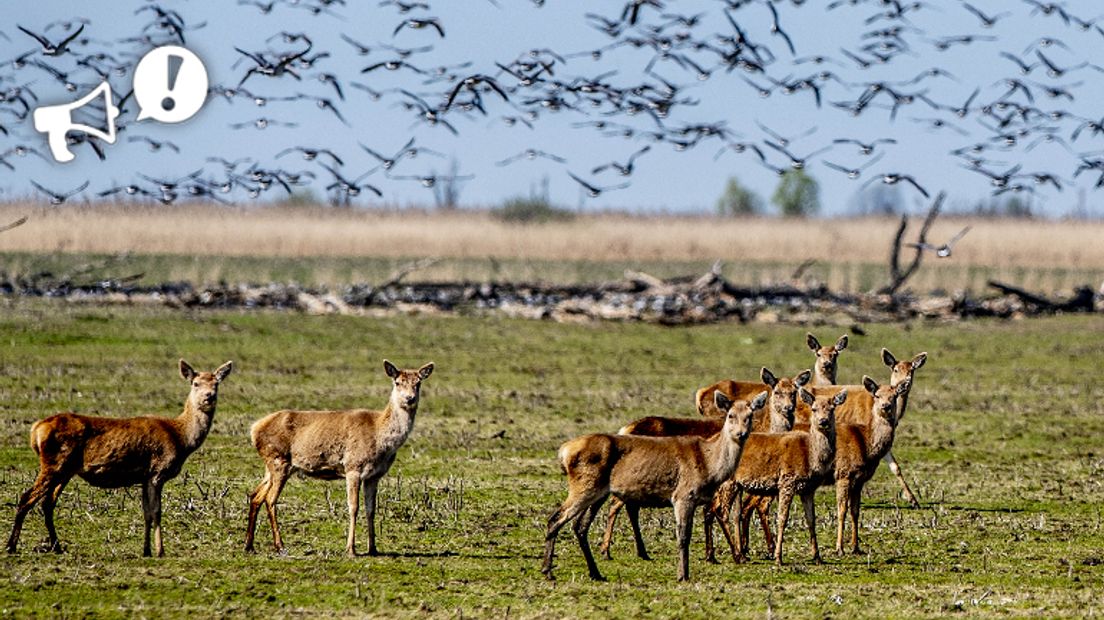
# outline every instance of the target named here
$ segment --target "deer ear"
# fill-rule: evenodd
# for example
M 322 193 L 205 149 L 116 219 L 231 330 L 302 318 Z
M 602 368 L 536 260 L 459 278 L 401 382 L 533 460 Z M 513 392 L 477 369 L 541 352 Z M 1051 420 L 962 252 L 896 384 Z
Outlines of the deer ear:
M 805 370 L 796 377 L 794 381 L 796 385 L 801 386 L 806 385 L 810 381 L 812 374 L 810 370 Z
M 434 363 L 430 362 L 421 367 L 418 371 L 418 373 L 420 380 L 424 380 L 428 378 L 432 373 L 434 369 Z
M 806 342 L 808 347 L 815 352 L 819 350 L 821 346 L 819 342 L 813 334 L 807 332 L 806 338 Z
M 731 409 L 733 402 L 728 396 L 719 390 L 714 392 L 714 403 L 719 410 L 726 413 Z
M 232 371 L 233 367 L 233 361 L 228 361 L 215 370 L 214 374 L 217 381 L 221 383 Z
M 389 361 L 385 359 L 384 362 L 384 368 L 386 373 L 390 378 L 395 379 L 401 375 L 400 370 Z
M 761 379 L 763 383 L 773 388 L 777 382 L 777 379 L 771 371 L 764 366 L 761 370 Z
M 863 385 L 866 390 L 872 394 L 876 394 L 879 387 L 876 381 L 869 377 L 864 375 L 863 380 Z
M 927 358 L 927 352 L 923 352 L 916 355 L 911 362 L 912 370 L 916 370 L 922 367 L 925 363 Z
M 833 399 L 833 404 L 837 407 L 841 405 L 846 401 L 848 394 L 847 390 L 843 389 L 836 394 Z
M 881 351 L 882 360 L 885 365 L 889 367 L 893 367 L 897 362 L 896 358 L 890 353 L 888 349 L 884 348 Z
M 764 391 L 759 393 L 750 404 L 750 410 L 755 411 L 761 409 L 765 406 L 768 396 L 768 392 Z
M 836 350 L 839 351 L 846 349 L 848 342 L 848 335 L 842 335 L 837 341 L 835 345 Z
M 179 370 L 181 375 L 183 379 L 189 381 L 197 374 L 193 368 L 183 359 L 179 359 Z
M 799 388 L 799 393 L 802 401 L 803 401 L 808 405 L 813 405 L 815 401 L 815 398 L 813 394 L 803 388 Z

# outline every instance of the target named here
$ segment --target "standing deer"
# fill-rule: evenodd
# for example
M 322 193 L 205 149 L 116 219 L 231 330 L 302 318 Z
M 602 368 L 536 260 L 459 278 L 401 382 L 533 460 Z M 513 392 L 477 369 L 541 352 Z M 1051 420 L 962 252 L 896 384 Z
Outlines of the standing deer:
M 542 571 L 548 579 L 552 579 L 555 540 L 560 529 L 568 522 L 574 520 L 574 531 L 586 562 L 591 579 L 604 580 L 594 560 L 587 537 L 590 525 L 608 496 L 612 494 L 630 506 L 642 507 L 674 506 L 677 540 L 680 549 L 678 579 L 684 581 L 689 579 L 689 547 L 693 514 L 697 506 L 710 502 L 718 485 L 729 478 L 739 464 L 744 442 L 750 433 L 753 412 L 764 405 L 767 393 L 760 394 L 749 404 L 730 401 L 721 391 L 714 395 L 716 407 L 728 411 L 721 431 L 711 437 L 646 437 L 630 435 L 595 434 L 578 437 L 563 444 L 558 451 L 559 462 L 568 480 L 568 497 L 548 520 L 545 554 Z
M 815 491 L 827 481 L 833 480 L 836 451 L 836 426 L 834 412 L 847 398 L 847 391 L 843 390 L 832 396 L 815 396 L 801 388 L 801 399 L 812 408 L 811 423 L 803 429 L 779 433 L 753 433 L 745 444 L 746 452 L 731 481 L 726 482 L 717 493 L 713 507 L 722 506 L 721 515 L 726 515 L 734 499 L 742 493 L 760 497 L 778 497 L 778 505 L 775 542 L 773 553 L 776 564 L 781 565 L 784 534 L 793 497 L 798 496 L 801 500 L 810 537 L 811 555 L 814 562 L 821 563 L 815 528 Z M 743 561 L 747 530 L 742 528 L 740 532 L 740 542 L 733 547 L 733 559 L 737 562 Z M 721 523 L 726 523 L 727 518 L 722 518 Z
M 78 476 L 95 487 L 112 488 L 142 485 L 142 502 L 145 526 L 143 556 L 151 556 L 151 530 L 153 534 L 153 546 L 158 557 L 164 556 L 161 525 L 163 485 L 178 475 L 188 456 L 202 445 L 211 427 L 216 408 L 219 385 L 232 371 L 232 362 L 226 362 L 213 373 L 196 371 L 181 358 L 178 365 L 181 376 L 190 383 L 191 389 L 181 414 L 174 419 L 148 416 L 127 418 L 107 418 L 68 413 L 57 414 L 36 422 L 30 431 L 30 445 L 39 458 L 40 468 L 33 486 L 21 495 L 7 549 L 10 554 L 16 551 L 24 519 L 35 504 L 41 501 L 49 538 L 48 549 L 61 552 L 53 521 L 54 509 L 61 493 L 73 476 Z
M 265 462 L 266 470 L 263 480 L 249 496 L 249 511 L 245 547 L 246 551 L 253 551 L 257 515 L 261 506 L 266 505 L 275 550 L 279 552 L 284 549 L 277 522 L 276 503 L 289 476 L 296 471 L 311 477 L 327 480 L 345 479 L 349 517 L 346 552 L 351 557 L 355 556 L 355 529 L 360 493 L 363 488 L 368 531 L 368 555 L 377 555 L 374 521 L 378 483 L 393 464 L 397 452 L 412 430 L 418 406 L 421 384 L 433 371 L 434 365 L 429 363 L 416 370 L 401 370 L 385 359 L 384 370 L 393 383 L 388 403 L 382 411 L 359 409 L 331 411 L 309 411 L 283 410 L 268 415 L 254 423 L 251 428 L 252 443 Z
M 763 383 L 724 381 L 698 391 L 699 412 L 712 412 L 718 409 L 713 405 L 703 409 L 701 399 L 708 398 L 712 401 L 718 392 L 724 394 L 728 401 L 748 401 L 756 394 L 769 390 L 769 398 L 766 412 L 759 412 L 753 418 L 752 432 L 780 432 L 788 430 L 792 427 L 797 404 L 798 389 L 809 382 L 811 371 L 805 370 L 793 378 L 776 378 L 770 370 L 764 367 L 760 370 Z M 620 435 L 628 434 L 659 437 L 689 435 L 707 437 L 720 431 L 725 418 L 711 415 L 704 418 L 692 419 L 651 416 L 634 421 L 618 431 Z M 614 527 L 618 513 L 626 504 L 615 496 L 610 505 L 604 536 L 599 551 L 605 558 L 609 559 Z M 642 559 L 649 559 L 637 524 L 638 507 L 629 507 L 628 514 L 633 532 L 637 555 Z M 715 562 L 711 522 L 707 514 L 704 522 L 707 561 Z M 765 529 L 769 532 L 768 517 L 765 510 L 761 516 Z M 729 537 L 727 529 L 724 534 Z
M 837 499 L 837 529 L 836 552 L 842 555 L 845 517 L 850 512 L 852 524 L 851 551 L 855 554 L 860 554 L 858 531 L 862 491 L 865 485 L 873 476 L 879 463 L 892 448 L 896 428 L 899 421 L 899 402 L 902 395 L 907 393 L 911 387 L 911 377 L 896 385 L 879 386 L 873 379 L 863 376 L 864 389 L 874 398 L 871 408 L 871 419 L 869 424 L 837 424 L 837 447 L 834 473 Z

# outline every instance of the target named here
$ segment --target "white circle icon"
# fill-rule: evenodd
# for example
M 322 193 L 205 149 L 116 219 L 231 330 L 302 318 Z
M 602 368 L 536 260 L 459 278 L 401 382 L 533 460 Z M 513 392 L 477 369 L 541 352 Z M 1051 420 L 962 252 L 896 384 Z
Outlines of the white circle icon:
M 164 123 L 178 123 L 193 117 L 205 103 L 209 83 L 205 67 L 200 59 L 188 49 L 171 45 L 156 48 L 145 55 L 136 66 L 133 83 L 134 95 L 140 109 L 137 120 L 152 118 Z

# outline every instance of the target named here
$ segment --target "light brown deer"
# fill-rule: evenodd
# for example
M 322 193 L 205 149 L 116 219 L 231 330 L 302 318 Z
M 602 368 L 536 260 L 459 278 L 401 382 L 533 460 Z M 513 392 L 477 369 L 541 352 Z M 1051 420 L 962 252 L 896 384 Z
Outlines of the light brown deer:
M 355 528 L 361 489 L 367 518 L 368 555 L 377 555 L 374 521 L 378 483 L 393 464 L 397 452 L 412 430 L 419 402 L 421 383 L 430 376 L 434 367 L 431 362 L 416 370 L 401 370 L 385 359 L 383 368 L 393 384 L 388 403 L 382 411 L 359 409 L 328 411 L 283 410 L 265 416 L 251 426 L 252 443 L 265 462 L 266 470 L 263 480 L 250 495 L 250 500 L 245 549 L 253 552 L 256 521 L 261 506 L 265 504 L 276 552 L 284 549 L 278 526 L 276 504 L 287 480 L 294 471 L 308 476 L 328 480 L 345 479 L 349 517 L 346 552 L 351 557 L 355 556 Z
M 745 454 L 732 479 L 725 482 L 717 492 L 714 506 L 725 506 L 719 514 L 726 514 L 734 499 L 744 493 L 760 497 L 777 497 L 778 504 L 775 541 L 773 555 L 776 564 L 781 565 L 784 534 L 793 497 L 797 495 L 801 499 L 809 532 L 812 561 L 821 563 L 815 528 L 815 491 L 826 482 L 833 479 L 836 447 L 836 428 L 834 412 L 848 397 L 846 389 L 832 396 L 815 397 L 802 388 L 800 397 L 812 409 L 811 424 L 802 429 L 779 433 L 752 433 L 745 445 Z M 740 562 L 744 560 L 742 539 L 746 538 L 747 532 L 742 530 L 740 543 L 732 547 L 734 561 Z
M 760 392 L 767 391 L 771 393 L 771 415 L 780 414 L 789 419 L 792 427 L 793 416 L 797 406 L 796 401 L 798 388 L 808 384 L 813 374 L 807 369 L 791 379 L 784 377 L 778 378 L 768 369 L 763 367 L 760 374 L 762 382 L 724 380 L 698 390 L 695 396 L 697 409 L 700 415 L 716 417 L 722 416 L 723 412 L 718 410 L 714 404 L 713 394 L 717 391 L 723 392 L 730 401 L 748 401 Z M 756 421 L 756 424 L 770 424 Z
M 807 369 L 793 378 L 776 378 L 770 370 L 764 367 L 760 370 L 763 383 L 745 382 L 722 382 L 698 391 L 699 398 L 707 390 L 712 400 L 718 391 L 726 395 L 729 400 L 746 400 L 769 389 L 768 407 L 753 417 L 753 432 L 779 432 L 788 430 L 792 427 L 797 406 L 797 390 L 809 381 L 812 373 Z M 653 416 L 634 421 L 618 431 L 620 435 L 628 434 L 659 437 L 689 435 L 707 437 L 720 431 L 725 418 L 713 415 L 700 419 L 674 418 Z M 609 560 L 613 533 L 617 515 L 626 504 L 614 496 L 610 506 L 603 538 L 599 551 L 605 558 Z M 637 524 L 638 507 L 629 507 L 628 512 L 637 554 L 642 559 L 649 559 Z M 706 560 L 716 562 L 711 528 L 707 519 L 705 532 L 706 538 Z M 768 518 L 765 512 L 761 515 L 765 529 L 769 532 Z M 718 411 L 714 405 L 705 409 L 710 412 Z M 743 398 L 733 397 L 727 390 L 737 393 Z M 756 386 L 760 389 L 752 395 L 750 388 Z
M 892 448 L 896 428 L 900 418 L 898 414 L 899 399 L 911 389 L 911 377 L 896 385 L 879 386 L 873 379 L 863 376 L 864 389 L 872 396 L 871 419 L 869 424 L 837 424 L 837 445 L 835 465 L 835 481 L 837 500 L 837 529 L 836 552 L 842 555 L 845 517 L 850 512 L 852 525 L 851 550 L 855 555 L 860 553 L 858 530 L 861 507 L 861 495 L 864 487 L 874 474 L 879 463 Z
M 834 345 L 823 347 L 813 334 L 807 332 L 806 341 L 807 345 L 813 352 L 815 356 L 815 361 L 813 369 L 813 379 L 811 385 L 815 387 L 835 385 L 838 366 L 837 362 L 839 354 L 848 346 L 848 335 L 841 335 Z
M 568 480 L 568 497 L 548 520 L 545 554 L 542 572 L 552 580 L 555 541 L 559 531 L 568 522 L 574 520 L 574 531 L 586 562 L 591 579 L 604 580 L 594 560 L 587 537 L 590 525 L 608 496 L 612 494 L 630 506 L 643 507 L 674 506 L 677 539 L 679 547 L 678 580 L 684 581 L 689 579 L 689 544 L 692 528 L 693 513 L 697 506 L 710 502 L 716 487 L 732 475 L 739 463 L 744 443 L 750 433 L 753 412 L 765 404 L 766 393 L 756 397 L 750 404 L 730 401 L 722 392 L 714 395 L 716 407 L 727 411 L 722 431 L 710 437 L 647 437 L 628 435 L 595 434 L 578 437 L 563 444 L 558 451 L 559 462 Z
M 853 396 L 836 413 L 837 420 L 845 423 L 862 424 L 869 424 L 871 420 L 871 396 L 860 385 L 850 386 L 832 386 L 811 388 L 814 395 L 833 394 L 842 389 L 849 389 Z M 898 405 L 898 418 L 903 417 L 906 411 L 908 398 L 913 382 L 914 373 L 925 364 L 928 355 L 925 351 L 915 355 L 911 360 L 899 361 L 884 347 L 881 351 L 882 362 L 891 370 L 889 384 L 895 386 L 900 385 L 909 379 L 909 387 L 903 394 Z M 909 487 L 898 464 L 890 451 L 884 459 L 901 486 L 904 497 L 914 508 L 919 506 L 919 502 Z M 795 416 L 796 424 L 807 423 L 809 412 L 808 407 L 799 402 Z
M 870 425 L 873 419 L 874 397 L 863 385 L 837 385 L 810 388 L 814 396 L 831 396 L 848 389 L 850 396 L 834 413 L 838 424 Z M 898 402 L 897 420 L 902 418 L 912 384 L 914 372 L 923 365 L 927 357 L 927 352 L 918 353 L 911 361 L 898 362 L 887 349 L 883 348 L 881 354 L 884 363 L 891 368 L 890 385 L 894 387 L 905 385 L 904 390 Z M 745 497 L 740 507 L 738 531 L 739 529 L 743 555 L 748 553 L 748 541 L 749 525 L 752 514 L 758 514 L 768 549 L 774 549 L 772 536 L 763 515 L 769 507 L 772 497 Z M 919 506 L 890 451 L 886 453 L 884 459 L 893 471 L 904 490 L 906 499 L 915 507 Z M 795 417 L 795 431 L 808 428 L 811 410 L 803 401 L 799 401 Z M 708 545 L 712 516 L 708 514 L 704 518 Z
M 95 487 L 112 488 L 142 485 L 142 502 L 145 528 L 143 556 L 150 556 L 152 550 L 159 557 L 164 555 L 161 524 L 162 508 L 162 490 L 165 483 L 178 475 L 188 456 L 202 445 L 211 427 L 216 408 L 219 385 L 232 371 L 232 362 L 226 362 L 213 373 L 196 371 L 184 361 L 179 360 L 180 375 L 192 385 L 181 414 L 176 419 L 155 417 L 109 418 L 66 413 L 57 414 L 36 422 L 31 428 L 30 445 L 39 458 L 39 472 L 31 488 L 21 495 L 7 549 L 10 554 L 16 551 L 24 519 L 35 504 L 41 501 L 48 537 L 48 548 L 56 552 L 61 550 L 53 520 L 54 509 L 61 493 L 73 476 L 78 476 Z M 151 531 L 154 545 L 151 551 Z

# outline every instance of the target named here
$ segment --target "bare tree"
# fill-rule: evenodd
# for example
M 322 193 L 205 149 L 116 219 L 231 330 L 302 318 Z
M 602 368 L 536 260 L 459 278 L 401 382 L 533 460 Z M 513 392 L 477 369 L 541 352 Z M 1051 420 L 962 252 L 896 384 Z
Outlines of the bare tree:
M 907 228 L 908 217 L 906 213 L 902 218 L 892 243 L 889 261 L 890 283 L 878 291 L 881 294 L 895 295 L 904 284 L 919 269 L 923 256 L 923 251 L 919 246 L 915 250 L 915 254 L 907 268 L 902 271 L 900 256 L 902 249 L 902 241 Z M 945 192 L 941 192 L 932 203 L 921 227 L 916 245 L 925 245 L 928 231 L 938 216 L 946 196 Z

